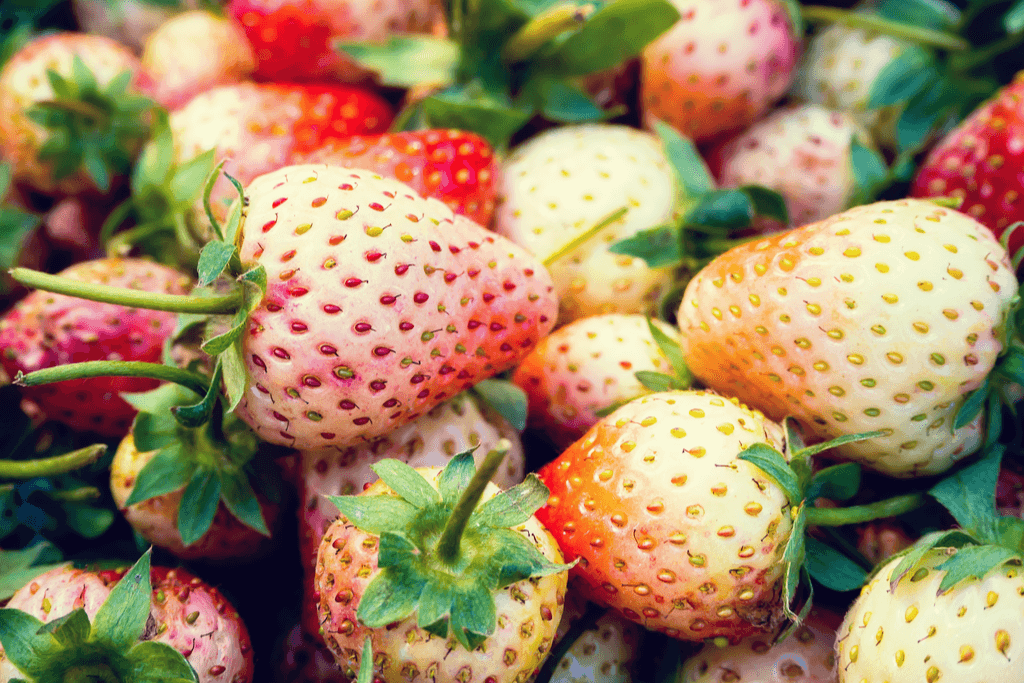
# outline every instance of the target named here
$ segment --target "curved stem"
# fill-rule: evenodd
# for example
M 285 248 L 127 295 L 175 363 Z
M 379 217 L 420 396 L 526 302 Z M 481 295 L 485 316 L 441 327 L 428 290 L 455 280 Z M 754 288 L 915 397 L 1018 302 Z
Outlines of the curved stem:
M 543 264 L 547 267 L 549 267 L 566 255 L 580 246 L 590 239 L 599 232 L 620 219 L 628 212 L 628 207 L 624 206 L 608 215 L 593 226 L 573 239 L 550 255 L 543 259 Z
M 955 51 L 968 50 L 971 44 L 963 38 L 950 33 L 889 20 L 874 14 L 847 10 L 839 8 L 822 6 L 804 6 L 800 12 L 806 21 L 814 23 L 839 23 L 849 27 L 873 31 L 920 45 Z
M 502 49 L 502 59 L 507 63 L 512 63 L 526 61 L 548 42 L 564 32 L 580 26 L 595 9 L 594 4 L 586 3 L 569 2 L 552 7 L 532 19 L 518 30 L 506 43 Z
M 823 526 L 840 526 L 865 522 L 898 516 L 922 507 L 929 501 L 925 494 L 915 493 L 895 497 L 869 504 L 844 508 L 828 508 L 808 507 L 805 512 L 808 525 Z
M 475 510 L 488 484 L 509 451 L 511 444 L 507 439 L 501 439 L 493 450 L 488 453 L 457 502 L 451 515 L 445 525 L 437 545 L 437 556 L 444 562 L 449 563 L 454 562 L 458 555 L 462 536 L 469 519 Z
M 73 489 L 63 490 L 52 490 L 47 492 L 48 497 L 56 501 L 71 503 L 83 503 L 98 500 L 102 495 L 98 488 L 91 486 L 84 486 Z
M 205 396 L 209 388 L 209 379 L 199 374 L 173 366 L 137 361 L 88 361 L 38 370 L 27 374 L 19 373 L 14 380 L 14 385 L 28 387 L 70 380 L 100 377 L 138 377 L 173 382 L 197 393 L 200 397 Z
M 240 287 L 227 295 L 204 297 L 157 293 L 78 281 L 17 266 L 9 271 L 12 278 L 25 286 L 84 299 L 130 307 L 181 313 L 206 314 L 223 314 L 236 312 L 241 305 L 243 295 Z
M 105 248 L 118 227 L 125 221 L 134 208 L 133 202 L 129 199 L 118 205 L 108 216 L 101 227 L 99 234 L 99 244 Z M 108 247 L 108 254 L 110 252 Z
M 96 461 L 106 453 L 108 447 L 104 444 L 95 444 L 62 455 L 32 460 L 0 460 L 0 478 L 13 479 L 28 479 L 58 475 L 73 471 L 92 463 Z

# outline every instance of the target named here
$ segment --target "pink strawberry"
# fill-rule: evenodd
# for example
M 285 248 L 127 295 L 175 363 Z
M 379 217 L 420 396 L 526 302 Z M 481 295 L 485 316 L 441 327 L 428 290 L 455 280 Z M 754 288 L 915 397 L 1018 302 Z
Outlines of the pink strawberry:
M 246 188 L 247 208 L 239 247 L 242 264 L 266 267 L 267 290 L 258 307 L 251 312 L 240 342 L 248 383 L 237 412 L 264 440 L 301 449 L 351 445 L 386 434 L 477 382 L 514 366 L 553 327 L 556 303 L 550 278 L 543 266 L 523 250 L 452 211 L 438 200 L 420 198 L 408 185 L 361 170 L 307 165 L 286 167 L 258 178 Z
M 243 27 L 256 52 L 258 78 L 268 80 L 329 81 L 359 82 L 370 75 L 334 47 L 337 40 L 383 41 L 395 33 L 430 33 L 437 19 L 436 6 L 431 0 L 388 0 L 384 2 L 364 0 L 229 0 L 227 10 Z
M 758 119 L 784 94 L 795 74 L 799 43 L 783 2 L 774 0 L 671 0 L 682 16 L 675 25 L 644 50 L 640 92 L 644 119 L 649 125 L 656 119 L 664 120 L 695 141 L 704 141 L 718 134 L 748 126 Z
M 174 329 L 176 319 L 172 313 L 125 308 L 117 305 L 92 302 L 36 290 L 24 298 L 0 320 L 0 364 L 10 376 L 86 360 L 160 361 L 164 342 Z M 121 392 L 145 391 L 156 386 L 154 380 L 131 378 L 92 378 L 23 389 L 25 397 L 37 403 L 49 417 L 78 429 L 118 438 L 126 434 L 136 410 L 119 396 Z M 172 269 L 140 259 L 103 259 L 76 264 L 60 274 L 70 279 L 156 292 L 183 294 L 190 288 L 189 278 Z
M 247 79 L 255 69 L 255 58 L 253 50 L 240 26 L 232 20 L 208 11 L 192 10 L 175 16 L 160 24 L 146 40 L 140 61 L 154 81 L 153 96 L 159 104 L 169 109 L 177 108 L 199 93 L 216 86 L 240 82 Z
M 489 143 L 474 133 L 456 130 L 428 130 L 368 136 L 357 136 L 333 139 L 310 153 L 295 155 L 292 163 L 325 163 L 329 165 L 369 169 L 407 184 L 425 197 L 434 197 L 446 203 L 455 213 L 465 215 L 487 228 L 493 217 L 497 187 L 498 162 Z

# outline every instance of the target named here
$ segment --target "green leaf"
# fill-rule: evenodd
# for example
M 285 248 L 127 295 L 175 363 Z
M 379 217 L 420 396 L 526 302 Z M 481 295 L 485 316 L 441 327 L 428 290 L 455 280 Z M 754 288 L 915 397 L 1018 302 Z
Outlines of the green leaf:
M 884 430 L 875 430 L 877 431 L 842 435 L 830 440 L 801 448 L 797 453 L 794 453 L 794 457 L 799 456 L 803 458 L 807 458 L 832 449 L 848 444 L 885 436 Z
M 680 17 L 679 11 L 665 0 L 617 0 L 598 6 L 598 10 L 589 16 L 581 27 L 559 42 L 538 61 L 537 69 L 562 76 L 580 76 L 611 68 L 641 53 L 645 46 L 670 28 Z
M 12 206 L 0 206 L 0 270 L 4 271 L 16 265 L 24 247 L 26 238 L 41 222 L 41 218 L 31 213 L 23 211 Z M 0 190 L 0 200 L 4 198 L 4 193 Z
M 150 640 L 138 643 L 126 655 L 125 662 L 131 683 L 199 683 L 198 675 L 181 653 L 165 643 Z
M 935 568 L 946 572 L 940 583 L 937 594 L 940 595 L 948 591 L 960 582 L 968 578 L 983 579 L 992 569 L 1014 559 L 1019 565 L 1021 557 L 1020 553 L 1012 549 L 994 545 L 981 545 L 961 548 L 947 560 Z
M 357 618 L 363 624 L 371 628 L 379 628 L 406 618 L 415 610 L 426 581 L 423 577 L 413 571 L 396 567 L 389 567 L 379 571 L 366 587 L 357 610 Z
M 195 461 L 186 454 L 183 443 L 176 443 L 163 449 L 150 459 L 138 474 L 135 485 L 126 502 L 127 507 L 180 489 L 186 486 L 193 476 L 198 466 Z
M 848 500 L 854 496 L 859 489 L 861 477 L 861 467 L 858 463 L 847 462 L 825 468 L 813 475 L 806 494 L 806 499 L 812 501 L 820 497 L 840 502 Z
M 661 392 L 684 389 L 688 387 L 677 377 L 656 371 L 641 370 L 633 373 L 638 382 L 647 389 L 653 392 Z
M 582 90 L 568 83 L 553 78 L 535 77 L 524 86 L 522 96 L 529 99 L 542 116 L 551 121 L 562 123 L 580 123 L 598 121 L 607 118 L 605 111 L 598 105 Z
M 940 77 L 909 100 L 896 122 L 896 134 L 898 149 L 903 152 L 913 151 L 925 144 L 931 134 L 949 115 L 949 102 L 952 86 L 946 78 Z
M 243 333 L 246 327 L 249 313 L 243 308 L 238 311 L 234 317 L 232 327 L 225 332 L 209 339 L 203 342 L 200 347 L 203 352 L 211 356 L 218 356 L 226 351 L 241 339 Z
M 428 579 L 420 596 L 417 611 L 417 625 L 440 637 L 445 638 L 448 633 L 448 619 L 452 609 L 454 596 L 451 590 L 451 582 L 435 575 Z
M 486 139 L 498 150 L 505 149 L 510 138 L 532 118 L 536 111 L 512 103 L 504 94 L 487 92 L 480 84 L 450 88 L 427 97 L 422 102 L 424 115 L 432 127 L 456 128 L 478 133 Z
M 831 546 L 809 536 L 805 540 L 805 564 L 812 578 L 819 583 L 832 590 L 843 592 L 857 590 L 863 585 L 867 578 L 868 574 L 861 566 L 848 557 Z
M 440 474 L 438 482 L 438 488 L 445 503 L 453 505 L 457 502 L 472 478 L 476 471 L 475 463 L 471 450 L 456 455 L 450 459 Z
M 989 394 L 991 390 L 991 384 L 987 375 L 979 387 L 968 394 L 966 399 L 962 405 L 958 408 L 954 416 L 952 427 L 953 431 L 959 430 L 973 422 L 982 412 L 986 405 Z
M 1007 12 L 1003 15 L 1002 22 L 1004 30 L 1009 34 L 1014 35 L 1024 31 L 1024 0 L 1017 0 Z
M 801 571 L 804 567 L 806 534 L 806 520 L 805 507 L 801 504 L 799 510 L 793 522 L 793 526 L 783 554 L 783 561 L 785 568 L 785 573 L 783 581 L 783 609 L 788 618 L 799 621 L 799 616 L 793 611 L 791 606 L 796 596 L 800 584 Z
M 122 651 L 129 649 L 143 634 L 150 614 L 151 600 L 151 584 L 150 579 L 151 551 L 146 551 L 113 588 L 93 619 L 93 640 L 108 645 L 115 650 Z
M 371 469 L 397 494 L 417 508 L 422 508 L 442 502 L 441 494 L 415 469 L 406 463 L 396 459 L 388 458 L 371 465 Z
M 739 454 L 736 458 L 750 462 L 759 468 L 781 488 L 782 488 L 791 504 L 796 505 L 800 504 L 804 499 L 803 493 L 800 489 L 798 478 L 784 458 L 777 450 L 764 443 L 754 443 Z
M 755 215 L 753 202 L 746 193 L 738 189 L 711 190 L 699 198 L 696 204 L 689 212 L 686 219 L 688 225 L 722 228 L 731 230 L 748 227 Z
M 38 676 L 46 670 L 47 660 L 56 655 L 60 648 L 58 641 L 50 634 L 42 632 L 43 623 L 34 617 L 19 610 L 7 608 L 0 610 L 0 644 L 3 648 L 6 658 L 22 673 L 34 678 Z
M 34 578 L 66 563 L 58 563 L 36 564 L 44 554 L 52 554 L 53 546 L 46 542 L 39 542 L 24 549 L 18 550 L 0 550 L 0 602 L 4 602 L 22 587 Z
M 201 197 L 205 184 L 205 179 L 209 176 L 213 169 L 215 161 L 215 150 L 211 149 L 184 163 L 174 171 L 170 181 L 169 187 L 171 199 L 175 205 L 191 205 Z
M 62 646 L 71 647 L 79 646 L 85 642 L 90 634 L 91 628 L 90 619 L 83 608 L 78 608 L 67 614 L 56 618 L 46 624 L 40 629 L 40 633 L 50 633 Z
M 483 502 L 474 513 L 472 521 L 484 525 L 499 528 L 515 527 L 528 521 L 538 509 L 546 503 L 550 494 L 549 490 L 536 475 L 531 473 L 520 483 Z
M 89 539 L 97 538 L 107 531 L 115 520 L 116 514 L 113 510 L 103 507 L 94 507 L 88 504 L 76 503 L 64 503 L 65 522 L 76 534 Z
M 850 155 L 857 195 L 856 203 L 864 203 L 870 200 L 875 194 L 888 180 L 888 170 L 884 160 L 876 149 L 866 146 L 858 139 L 854 138 L 851 142 Z
M 715 189 L 715 182 L 705 162 L 690 139 L 682 136 L 675 128 L 661 121 L 655 121 L 652 126 L 660 139 L 666 155 L 687 197 L 697 197 L 705 194 Z
M 393 36 L 383 43 L 340 41 L 335 44 L 336 49 L 348 55 L 365 68 L 378 74 L 381 84 L 397 87 L 408 88 L 422 84 L 448 85 L 455 82 L 456 72 L 460 57 L 459 45 L 452 40 L 423 35 Z
M 952 3 L 945 0 L 881 0 L 876 9 L 878 15 L 897 22 L 939 30 L 955 28 L 960 19 L 960 12 Z
M 271 535 L 263 516 L 261 506 L 247 475 L 244 471 L 230 472 L 220 472 L 221 492 L 221 500 L 232 515 L 248 527 L 267 537 Z
M 629 237 L 620 240 L 611 245 L 608 250 L 612 253 L 626 255 L 644 260 L 648 267 L 654 269 L 672 267 L 681 263 L 684 255 L 678 226 L 666 224 L 641 231 Z
M 935 55 L 922 47 L 914 45 L 908 47 L 886 64 L 873 81 L 868 95 L 867 108 L 872 109 L 906 102 L 941 77 L 936 67 Z
M 479 582 L 468 586 L 459 585 L 455 587 L 450 620 L 453 636 L 468 650 L 473 650 L 483 642 L 494 631 L 496 624 L 496 612 L 494 598 L 486 586 Z
M 768 188 L 756 185 L 744 185 L 738 189 L 745 193 L 753 205 L 755 214 L 773 219 L 784 225 L 788 225 L 790 220 L 784 197 L 779 193 Z
M 198 277 L 197 286 L 204 287 L 215 281 L 225 269 L 236 252 L 236 246 L 218 240 L 214 240 L 207 243 L 201 251 L 197 267 Z
M 526 393 L 517 385 L 507 380 L 491 378 L 480 381 L 472 389 L 475 394 L 510 423 L 518 431 L 525 429 L 528 411 L 528 403 Z
M 1004 446 L 998 443 L 996 447 L 985 450 L 979 459 L 947 476 L 929 490 L 929 494 L 937 500 L 949 511 L 964 530 L 986 541 L 997 542 L 996 499 L 996 488 Z
M 327 500 L 334 504 L 345 517 L 357 528 L 367 533 L 379 536 L 385 532 L 402 528 L 409 524 L 419 513 L 419 509 L 408 502 L 395 496 L 387 495 L 361 496 L 355 495 L 347 496 L 326 496 Z
M 221 482 L 215 472 L 204 467 L 197 467 L 183 493 L 178 513 L 178 531 L 185 546 L 190 546 L 202 538 L 210 528 L 217 510 L 221 495 Z
M 688 385 L 693 382 L 693 378 L 688 368 L 678 339 L 669 336 L 654 320 L 648 318 L 648 328 L 659 349 L 667 358 L 681 383 Z

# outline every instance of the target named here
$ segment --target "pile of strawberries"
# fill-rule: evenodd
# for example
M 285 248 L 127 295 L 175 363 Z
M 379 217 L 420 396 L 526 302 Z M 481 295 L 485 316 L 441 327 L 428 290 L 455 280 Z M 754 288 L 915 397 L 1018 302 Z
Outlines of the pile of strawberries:
M 829 681 L 847 683 L 1024 681 L 1024 459 L 1017 405 L 1024 393 L 1024 324 L 1018 270 L 1024 254 L 1024 75 L 1021 4 L 986 0 L 879 0 L 856 5 L 785 0 L 205 0 L 16 0 L 0 7 L 0 567 L 0 681 L 304 682 Z

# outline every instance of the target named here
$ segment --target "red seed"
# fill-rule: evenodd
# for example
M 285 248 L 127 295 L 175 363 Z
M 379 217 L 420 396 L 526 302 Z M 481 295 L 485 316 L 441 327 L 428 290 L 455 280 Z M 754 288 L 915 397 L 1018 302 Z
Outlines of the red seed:
M 486 303 L 489 303 L 494 300 L 495 296 L 494 294 L 487 292 L 486 292 L 482 294 L 483 301 Z
M 358 426 L 364 425 L 370 422 L 370 418 L 366 417 L 360 417 L 353 420 L 353 423 Z
M 307 294 L 309 290 L 303 287 L 296 287 L 288 290 L 289 296 L 298 298 Z
M 400 264 L 395 266 L 395 275 L 404 275 L 408 270 L 411 264 Z
M 429 299 L 429 295 L 423 292 L 417 292 L 413 297 L 414 302 L 420 304 L 425 303 Z
M 412 377 L 410 381 L 412 384 L 416 384 L 421 383 L 427 379 L 427 376 L 422 374 L 417 374 Z
M 384 255 L 380 252 L 373 251 L 375 252 L 370 252 L 366 254 L 366 260 L 369 262 L 375 262 L 380 259 Z
M 364 322 L 360 322 L 353 326 L 356 333 L 365 333 L 371 330 L 372 326 L 368 323 Z
M 334 314 L 338 313 L 342 310 L 339 306 L 332 304 L 327 304 L 323 306 L 323 312 L 330 314 Z
M 306 386 L 311 387 L 317 387 L 321 386 L 321 382 L 318 378 L 308 375 L 303 378 L 303 382 Z
M 324 344 L 319 347 L 320 352 L 325 355 L 336 355 L 338 349 L 328 344 Z
M 412 330 L 414 326 L 411 322 L 404 321 L 399 324 L 399 329 L 403 331 L 407 331 Z
M 355 277 L 351 277 L 346 279 L 344 283 L 345 286 L 351 288 L 357 287 L 362 284 L 364 280 Z
M 435 241 L 432 240 L 428 242 L 431 248 L 434 252 L 440 252 L 441 248 L 439 244 Z
M 376 391 L 381 391 L 386 388 L 386 382 L 382 380 L 375 380 L 370 383 L 371 390 Z
M 278 312 L 282 310 L 282 306 L 278 304 L 274 303 L 266 303 L 266 307 L 269 312 Z
M 398 403 L 397 399 L 392 398 L 385 401 L 382 405 L 386 408 L 391 408 L 397 405 L 398 405 Z
M 291 329 L 293 333 L 302 333 L 307 331 L 308 329 L 307 325 L 303 323 L 298 321 L 294 321 L 291 325 Z
M 273 355 L 277 357 L 286 360 L 290 360 L 290 355 L 286 350 L 280 347 L 275 347 L 272 351 Z
M 342 400 L 339 404 L 339 408 L 346 410 L 351 410 L 357 407 L 355 403 L 351 401 L 346 399 L 347 400 Z
M 268 368 L 262 358 L 255 354 L 253 354 L 251 358 L 253 363 L 262 369 L 265 370 Z
M 457 279 L 458 275 L 456 273 L 446 272 L 444 276 L 444 280 L 446 284 L 450 284 L 452 282 Z
M 388 347 L 380 346 L 374 348 L 373 352 L 376 356 L 381 357 L 385 356 L 394 351 Z
M 383 295 L 380 299 L 380 303 L 383 305 L 389 305 L 394 304 L 398 297 L 391 295 Z

